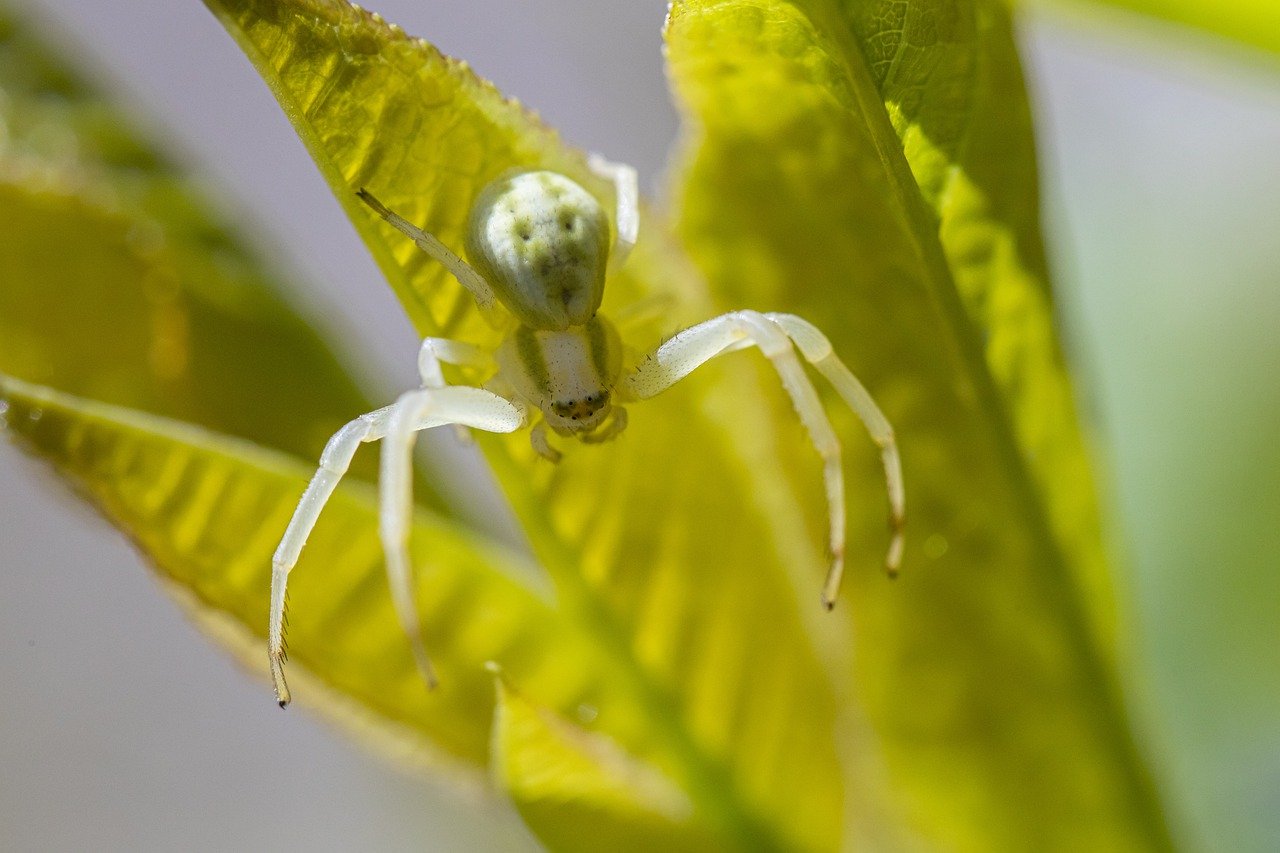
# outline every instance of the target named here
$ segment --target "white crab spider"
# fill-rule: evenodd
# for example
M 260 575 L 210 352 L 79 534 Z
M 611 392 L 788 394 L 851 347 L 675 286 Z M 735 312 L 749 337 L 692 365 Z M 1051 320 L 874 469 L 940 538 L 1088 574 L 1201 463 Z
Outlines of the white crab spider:
M 470 213 L 465 244 L 470 265 L 432 236 L 402 219 L 361 188 L 359 198 L 453 273 L 489 318 L 505 308 L 517 321 L 493 352 L 451 339 L 425 338 L 418 356 L 422 387 L 404 393 L 394 404 L 352 420 L 331 438 L 274 555 L 268 640 L 271 670 L 279 704 L 284 707 L 291 697 L 283 674 L 283 617 L 287 577 L 320 513 L 361 443 L 384 439 L 381 463 L 379 526 L 393 601 L 427 685 L 435 686 L 436 677 L 424 647 L 413 597 L 408 545 L 412 506 L 411 453 L 416 431 L 451 424 L 505 434 L 531 425 L 531 443 L 538 454 L 554 462 L 561 456 L 551 445 L 546 430 L 592 444 L 614 438 L 627 427 L 626 411 L 618 402 L 643 400 L 663 392 L 703 363 L 722 354 L 755 345 L 772 362 L 823 462 L 829 513 L 830 566 L 821 597 L 826 608 L 833 607 L 842 577 L 845 544 L 845 506 L 840 444 L 795 350 L 828 379 L 869 430 L 881 452 L 889 496 L 891 539 L 886 559 L 886 570 L 895 574 L 901 558 L 904 489 L 893 429 L 865 389 L 835 354 L 827 338 L 809 322 L 792 315 L 738 310 L 683 330 L 626 370 L 616 327 L 598 313 L 610 260 L 616 267 L 635 244 L 638 228 L 638 196 L 635 170 L 593 156 L 590 168 L 614 182 L 617 206 L 612 260 L 609 220 L 598 200 L 571 179 L 550 171 L 510 172 L 482 190 Z M 445 385 L 441 362 L 487 371 L 493 377 L 484 388 Z

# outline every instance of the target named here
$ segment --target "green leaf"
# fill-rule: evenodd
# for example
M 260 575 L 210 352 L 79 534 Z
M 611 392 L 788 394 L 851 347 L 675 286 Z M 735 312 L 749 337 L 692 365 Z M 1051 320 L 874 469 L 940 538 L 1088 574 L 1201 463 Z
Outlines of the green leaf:
M 382 569 L 375 495 L 367 485 L 349 482 L 338 489 L 310 538 L 290 584 L 290 671 L 303 696 L 324 698 L 316 707 L 402 760 L 472 775 L 486 764 L 494 692 L 484 664 L 493 660 L 534 688 L 542 702 L 613 703 L 616 680 L 590 646 L 557 616 L 546 600 L 511 575 L 530 572 L 522 558 L 424 510 L 418 513 L 414 531 L 417 595 L 427 643 L 443 678 L 440 688 L 429 692 L 422 682 L 392 608 Z M 263 674 L 271 555 L 311 471 L 307 465 L 248 443 L 143 413 L 89 401 L 0 375 L 0 424 L 26 448 L 49 460 L 79 491 L 143 550 L 171 589 L 221 641 Z
M 965 849 L 1071 847 L 1148 849 L 1168 844 L 1163 818 L 1131 736 L 1110 663 L 1111 605 L 1100 553 L 1090 479 L 1055 338 L 1035 219 L 1036 193 L 1025 98 L 1003 8 L 992 2 L 851 3 L 684 0 L 672 8 L 667 35 L 673 80 L 692 122 L 679 213 L 683 239 L 726 304 L 796 311 L 821 325 L 886 408 L 902 445 L 909 499 L 909 541 L 902 581 L 890 589 L 867 576 L 852 577 L 856 699 L 865 707 L 890 793 L 912 834 L 930 845 Z M 882 512 L 869 489 L 854 489 L 851 518 L 874 522 Z M 852 481 L 870 481 L 869 464 L 848 466 Z M 852 817 L 853 831 L 875 823 L 876 814 Z
M 760 380 L 742 357 L 636 410 L 626 435 L 608 447 L 573 447 L 554 470 L 532 453 L 526 436 L 480 440 L 540 562 L 553 579 L 565 614 L 589 633 L 633 692 L 634 705 L 602 707 L 591 727 L 674 780 L 725 844 L 827 848 L 838 845 L 843 795 L 836 734 L 839 708 L 823 655 L 840 658 L 839 617 L 824 618 L 817 603 L 823 569 L 821 509 L 806 518 L 795 511 L 801 499 L 770 484 L 784 477 L 768 454 L 769 435 L 805 442 L 788 405 L 762 395 Z M 470 202 L 491 177 L 513 166 L 538 166 L 566 173 L 608 198 L 608 189 L 586 171 L 584 155 L 563 146 L 522 109 L 433 48 L 338 0 L 208 0 L 275 93 L 422 333 L 444 331 L 470 341 L 493 341 L 494 333 L 479 323 L 469 297 L 408 241 L 360 206 L 354 191 L 364 185 L 392 208 L 457 248 Z M 667 295 L 673 305 L 663 322 L 685 324 L 711 315 L 710 301 L 681 258 L 670 251 L 660 222 L 648 216 L 636 254 L 606 292 L 605 311 L 614 311 L 647 296 Z M 725 423 L 750 411 L 756 435 L 727 436 Z M 821 496 L 816 459 L 801 462 L 814 495 Z M 642 350 L 677 325 L 629 337 Z M 868 548 L 883 549 L 887 537 L 877 533 Z M 574 708 L 548 703 L 555 712 L 570 713 Z
M 990 399 L 991 411 L 1004 414 L 1064 557 L 1085 597 L 1084 613 L 1105 653 L 1114 640 L 1113 590 L 1101 548 L 1094 487 L 1065 370 L 1054 332 L 1049 283 L 1038 219 L 1039 198 L 1030 108 L 1007 14 L 997 0 L 962 3 L 890 4 L 845 4 L 845 13 L 883 102 L 927 211 L 914 210 L 915 227 L 925 237 L 934 227 L 977 352 L 981 352 L 999 399 Z M 947 275 L 939 266 L 935 273 L 945 286 Z
M 597 850 L 606 838 L 610 850 L 705 850 L 715 840 L 693 822 L 696 818 L 689 797 L 660 772 L 635 760 L 610 739 L 589 731 L 535 704 L 500 677 L 494 730 L 493 771 L 498 783 L 506 790 L 526 821 L 553 850 Z
M 581 155 L 564 147 L 553 133 L 472 73 L 465 63 L 443 56 L 430 45 L 341 0 L 205 0 L 264 77 L 419 330 L 492 339 L 492 331 L 478 320 L 471 298 L 451 281 L 446 271 L 405 238 L 401 239 L 356 198 L 358 188 L 366 188 L 392 209 L 436 234 L 446 245 L 460 247 L 470 202 L 493 177 L 514 165 L 539 162 L 602 190 L 604 184 L 590 176 Z

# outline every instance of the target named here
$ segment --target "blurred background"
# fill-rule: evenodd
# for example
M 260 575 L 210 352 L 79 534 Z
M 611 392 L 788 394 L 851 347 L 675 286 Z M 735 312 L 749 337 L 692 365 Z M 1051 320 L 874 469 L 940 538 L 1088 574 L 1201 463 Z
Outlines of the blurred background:
M 1193 849 L 1262 851 L 1280 844 L 1280 357 L 1280 59 L 1124 14 L 1053 5 L 1023 14 L 1020 34 L 1039 127 L 1047 235 L 1065 336 L 1096 445 L 1128 615 L 1130 702 L 1182 836 Z M 122 539 L 7 443 L 0 448 L 0 849 L 98 849 L 510 849 L 534 845 L 508 811 L 383 764 L 300 710 L 281 714 L 264 679 L 242 671 L 187 624 Z M 196 0 L 26 0 L 19 5 L 192 165 L 267 256 L 297 283 L 297 301 L 341 346 L 376 399 L 414 382 L 415 335 L 269 93 L 223 29 Z M 663 0 L 574 3 L 550 0 L 369 0 L 387 18 L 435 43 L 538 111 L 572 143 L 636 164 L 648 189 L 662 196 L 662 166 L 678 131 L 660 63 Z

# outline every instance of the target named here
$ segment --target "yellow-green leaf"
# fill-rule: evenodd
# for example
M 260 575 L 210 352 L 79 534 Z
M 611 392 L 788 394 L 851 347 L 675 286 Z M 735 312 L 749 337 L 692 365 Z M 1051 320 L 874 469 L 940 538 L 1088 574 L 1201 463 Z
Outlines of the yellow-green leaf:
M 290 582 L 290 674 L 302 677 L 302 703 L 315 706 L 406 761 L 476 774 L 486 766 L 494 689 L 484 664 L 498 662 L 542 701 L 570 707 L 616 703 L 616 681 L 596 651 L 517 575 L 530 573 L 524 559 L 424 510 L 417 515 L 414 532 L 417 593 L 426 639 L 443 681 L 436 691 L 426 690 L 391 606 L 378 538 L 376 499 L 368 485 L 350 484 L 339 487 L 311 537 Z M 244 442 L 143 413 L 84 400 L 0 375 L 1 425 L 28 449 L 49 460 L 84 496 L 137 543 L 166 581 L 225 644 L 265 674 L 265 635 L 272 553 L 311 471 L 302 463 Z M 263 701 L 270 701 L 265 679 Z
M 903 148 L 903 154 L 938 233 L 954 287 L 1000 397 L 1022 459 L 1031 476 L 1068 567 L 1085 597 L 1084 612 L 1104 653 L 1109 651 L 1115 633 L 1113 591 L 1101 549 L 1094 487 L 1054 329 L 1048 277 L 1038 219 L 1039 198 L 1030 110 L 1008 16 L 1001 0 L 945 1 L 928 3 L 844 3 L 844 12 Z
M 1090 480 L 1054 335 L 1034 216 L 1036 201 L 1025 101 L 1003 11 L 996 3 L 935 0 L 842 5 L 824 0 L 684 0 L 673 5 L 667 33 L 673 80 L 692 125 L 680 200 L 680 230 L 691 252 L 727 304 L 792 310 L 818 321 L 880 399 L 898 431 L 908 482 L 910 530 L 903 577 L 890 589 L 867 575 L 851 577 L 849 600 L 855 612 L 855 698 L 866 710 L 889 798 L 912 836 L 951 849 L 1150 848 L 1168 844 L 1163 818 L 1131 736 L 1110 663 L 1110 603 L 1096 537 Z M 874 492 L 854 489 L 851 514 L 865 543 L 882 510 Z M 853 832 L 877 821 L 854 802 Z M 869 481 L 868 467 L 854 464 L 849 477 Z
M 459 247 L 470 202 L 490 179 L 515 164 L 539 162 L 600 188 L 601 182 L 590 178 L 582 157 L 561 145 L 554 134 L 471 72 L 465 63 L 442 56 L 434 47 L 341 0 L 274 2 L 270 0 L 206 0 L 264 77 L 376 259 L 417 328 L 439 333 L 492 336 L 487 327 L 478 322 L 470 296 L 453 284 L 446 271 L 408 241 L 401 238 L 357 200 L 355 192 L 363 187 L 415 224 L 424 225 L 448 245 Z
M 614 741 L 590 731 L 537 705 L 500 678 L 494 728 L 493 773 L 528 823 L 553 850 L 596 851 L 605 843 L 613 851 L 682 850 L 706 850 L 714 840 L 695 824 L 696 816 L 688 796 L 660 772 L 632 758 Z M 580 709 L 588 718 L 594 709 Z

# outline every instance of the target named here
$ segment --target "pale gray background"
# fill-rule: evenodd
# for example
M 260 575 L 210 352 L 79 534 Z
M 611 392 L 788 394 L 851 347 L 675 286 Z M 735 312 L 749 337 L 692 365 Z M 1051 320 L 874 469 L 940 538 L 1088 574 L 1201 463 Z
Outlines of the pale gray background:
M 1280 785 L 1280 723 L 1275 719 L 1276 657 L 1264 657 L 1280 618 L 1276 524 L 1278 419 L 1280 288 L 1280 68 L 1257 59 L 1225 58 L 1195 38 L 1113 35 L 1073 18 L 1041 13 L 1023 29 L 1041 124 L 1050 239 L 1069 336 L 1105 459 L 1103 471 L 1131 559 L 1139 713 L 1159 761 L 1169 770 L 1188 831 L 1220 849 L 1261 849 L 1280 828 L 1272 800 Z M 241 671 L 182 619 L 123 541 L 7 445 L 0 445 L 0 849 L 47 849 L 507 849 L 531 844 L 514 818 L 370 758 L 303 712 L 280 713 L 264 680 Z M 231 41 L 197 0 L 27 0 L 35 13 L 132 101 L 221 192 L 262 244 L 305 285 L 297 298 L 345 344 L 378 397 L 413 381 L 414 335 L 268 92 Z M 433 41 L 538 110 L 572 142 L 636 164 L 652 189 L 676 129 L 658 53 L 664 3 L 545 0 L 378 0 L 384 16 Z

